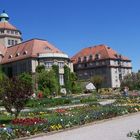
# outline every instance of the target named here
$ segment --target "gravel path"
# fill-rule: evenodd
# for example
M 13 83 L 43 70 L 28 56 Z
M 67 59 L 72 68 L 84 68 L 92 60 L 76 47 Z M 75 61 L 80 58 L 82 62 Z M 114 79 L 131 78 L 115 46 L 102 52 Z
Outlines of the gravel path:
M 65 131 L 51 135 L 33 138 L 29 140 L 133 140 L 132 138 L 128 138 L 126 137 L 127 133 L 131 131 L 135 131 L 138 129 L 140 129 L 140 113 L 136 113 L 128 116 L 120 117 L 107 121 L 102 122 L 95 124 L 90 124 L 86 126 L 79 128 L 66 131 Z

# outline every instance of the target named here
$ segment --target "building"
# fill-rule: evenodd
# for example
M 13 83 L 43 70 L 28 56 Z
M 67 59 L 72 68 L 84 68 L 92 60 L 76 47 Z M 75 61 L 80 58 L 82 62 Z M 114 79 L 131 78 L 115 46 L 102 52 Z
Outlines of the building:
M 24 72 L 28 72 L 34 74 L 35 70 L 38 65 L 45 65 L 46 70 L 52 69 L 51 68 L 53 64 L 60 66 L 59 67 L 59 77 L 60 85 L 64 85 L 64 68 L 63 70 L 64 65 L 65 65 L 69 66 L 72 71 L 72 65 L 69 58 L 67 54 L 64 53 L 45 40 L 37 39 L 33 39 L 23 42 L 22 41 L 21 31 L 19 30 L 8 22 L 9 18 L 9 17 L 4 11 L 0 16 L 0 63 L 2 66 L 5 73 L 10 77 L 15 76 L 19 74 Z
M 105 45 L 96 45 L 98 46 L 94 46 L 86 48 L 83 49 L 71 58 L 72 61 L 74 66 L 74 70 L 77 74 L 78 78 L 82 80 L 88 80 L 93 76 L 97 75 L 101 75 L 103 77 L 104 81 L 102 85 L 102 87 L 111 87 L 115 88 L 116 87 L 120 87 L 121 80 L 122 80 L 125 75 L 131 73 L 132 69 L 131 62 L 131 60 L 119 54 L 111 48 Z

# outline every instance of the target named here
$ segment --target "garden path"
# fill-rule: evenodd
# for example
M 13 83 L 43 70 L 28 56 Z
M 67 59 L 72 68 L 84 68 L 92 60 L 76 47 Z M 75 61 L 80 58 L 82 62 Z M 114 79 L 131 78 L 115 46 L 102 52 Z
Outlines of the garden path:
M 86 103 L 84 104 L 79 104 L 67 105 L 59 106 L 47 108 L 49 110 L 62 109 L 62 108 L 65 109 L 69 108 L 78 107 L 82 106 L 87 105 Z M 107 99 L 107 100 L 99 102 L 101 105 L 111 104 L 116 101 L 114 100 L 116 99 Z M 23 112 L 30 111 L 34 109 L 26 108 L 21 111 Z M 0 111 L 2 111 L 6 109 L 4 107 L 0 107 Z
M 140 129 L 140 120 L 139 122 L 140 117 L 140 113 L 136 113 L 126 116 L 118 117 L 113 119 L 97 123 L 98 124 L 93 123 L 83 127 L 83 126 L 79 128 L 66 131 L 65 131 L 51 135 L 38 137 L 30 139 L 31 140 L 129 140 L 133 138 L 128 138 L 126 137 L 127 133 L 131 131 L 135 131 L 139 129 Z

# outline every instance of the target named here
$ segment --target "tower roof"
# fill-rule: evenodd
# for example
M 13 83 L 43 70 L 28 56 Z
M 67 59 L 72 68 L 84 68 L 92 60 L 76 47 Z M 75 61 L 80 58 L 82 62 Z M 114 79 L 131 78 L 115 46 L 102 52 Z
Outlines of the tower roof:
M 6 29 L 15 30 L 19 30 L 14 26 L 12 25 L 8 22 L 0 22 L 0 29 Z
M 5 11 L 5 10 L 2 11 L 4 12 L 0 14 L 0 21 L 3 22 L 7 22 L 9 20 L 9 16 L 8 15 Z
M 8 14 L 4 11 L 2 11 L 4 12 L 0 14 L 0 29 L 4 29 L 15 30 L 19 30 L 17 28 L 8 22 L 9 18 Z

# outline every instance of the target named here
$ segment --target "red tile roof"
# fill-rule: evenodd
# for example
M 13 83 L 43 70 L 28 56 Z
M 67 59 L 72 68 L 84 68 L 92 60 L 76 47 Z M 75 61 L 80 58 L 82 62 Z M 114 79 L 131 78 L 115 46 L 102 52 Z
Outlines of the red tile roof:
M 12 25 L 7 21 L 8 22 L 0 22 L 0 29 L 6 29 L 17 30 L 17 28 Z
M 82 58 L 85 56 L 96 55 L 96 54 L 100 54 L 100 59 L 118 59 L 120 56 L 118 53 L 111 48 L 105 45 L 96 45 L 98 46 L 94 46 L 86 48 L 83 49 L 71 58 L 71 60 L 73 63 L 77 63 L 79 57 Z M 121 59 L 124 60 L 129 60 L 127 57 L 121 56 Z
M 8 47 L 4 57 L 2 60 L 2 64 L 11 62 L 16 61 L 27 58 L 36 57 L 34 58 L 38 57 L 38 54 L 51 52 L 52 53 L 64 53 L 62 52 L 47 41 L 45 40 L 33 39 L 16 45 L 14 46 Z

